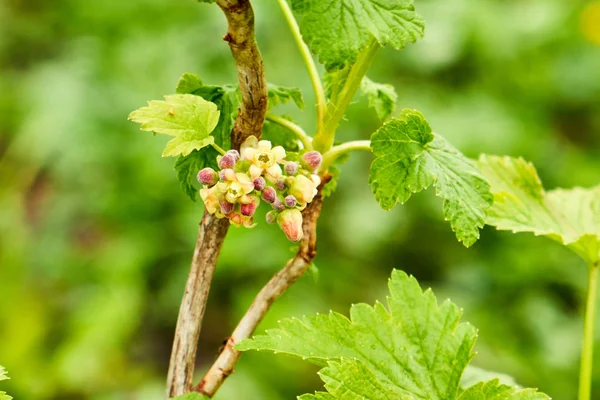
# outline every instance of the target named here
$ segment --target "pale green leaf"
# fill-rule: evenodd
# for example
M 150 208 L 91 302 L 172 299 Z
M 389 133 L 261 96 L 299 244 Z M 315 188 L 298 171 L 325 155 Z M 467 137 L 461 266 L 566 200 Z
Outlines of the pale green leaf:
M 450 221 L 451 226 L 457 237 L 467 247 L 473 244 L 479 237 L 479 230 L 484 224 L 486 213 L 493 201 L 489 185 L 472 161 L 467 158 L 442 137 L 433 133 L 428 123 L 420 112 L 412 110 L 404 110 L 400 116 L 391 120 L 372 135 L 371 144 L 375 158 L 371 166 L 369 182 L 374 195 L 383 209 L 388 210 L 394 207 L 397 202 L 404 203 L 414 194 L 432 185 L 436 186 L 436 194 L 444 199 L 443 209 L 446 220 Z
M 479 160 L 479 167 L 491 184 L 495 199 L 493 208 L 489 211 L 486 223 L 495 226 L 499 229 L 515 232 L 528 232 L 549 237 L 569 247 L 589 263 L 599 262 L 600 258 L 600 186 L 589 188 L 558 189 L 546 192 L 533 165 L 521 158 L 504 157 L 483 155 Z
M 498 379 L 501 384 L 505 385 L 514 386 L 518 386 L 514 378 L 508 375 L 492 371 L 485 370 L 471 365 L 469 365 L 465 371 L 462 377 L 461 382 L 461 388 L 465 389 L 477 383 L 484 381 L 490 381 L 496 379 Z
M 196 90 L 201 88 L 204 85 L 201 80 L 199 76 L 193 73 L 187 73 L 183 74 L 180 78 L 176 86 L 176 94 L 188 94 L 192 93 Z
M 267 87 L 268 93 L 269 107 L 275 107 L 281 104 L 285 104 L 291 101 L 293 101 L 299 109 L 303 109 L 305 105 L 302 93 L 300 89 L 280 86 L 275 85 L 269 83 Z
M 374 37 L 382 45 L 390 45 L 397 49 L 402 49 L 409 43 L 413 43 L 419 38 L 423 36 L 424 28 L 424 20 L 415 12 L 413 0 L 291 0 L 291 5 L 298 18 L 301 31 L 303 38 L 327 69 L 337 69 L 355 62 L 358 54 L 367 47 Z
M 351 384 L 349 373 L 365 374 L 372 385 L 395 395 L 411 395 L 417 399 L 454 399 L 458 392 L 461 375 L 473 355 L 472 349 L 476 336 L 475 328 L 468 324 L 459 322 L 462 311 L 448 300 L 439 306 L 431 291 L 422 292 L 416 280 L 399 271 L 394 271 L 389 283 L 390 295 L 387 309 L 379 302 L 372 307 L 362 303 L 351 307 L 351 320 L 338 313 L 280 321 L 280 328 L 267 331 L 267 335 L 244 341 L 238 346 L 239 350 L 267 350 L 299 356 L 325 368 L 321 373 L 328 389 L 340 384 L 340 389 L 328 390 L 336 399 L 338 393 Z M 344 364 L 353 363 L 354 372 L 344 372 Z M 367 399 L 374 398 L 403 398 L 402 397 L 363 397 Z
M 368 77 L 364 77 L 361 84 L 361 90 L 362 94 L 367 96 L 369 106 L 373 108 L 381 121 L 387 120 L 393 113 L 395 109 L 397 99 L 397 95 L 393 86 L 388 84 L 382 84 L 371 81 Z
M 2 381 L 10 379 L 8 376 L 4 367 L 0 366 L 0 381 Z M 14 398 L 10 396 L 5 393 L 7 392 L 1 391 L 0 392 L 0 400 L 11 400 Z
M 211 133 L 215 143 L 223 149 L 230 149 L 231 132 L 237 107 L 236 86 L 220 86 L 204 85 L 197 75 L 190 73 L 185 73 L 179 80 L 176 91 L 181 94 L 194 94 L 217 105 L 220 112 L 218 123 Z M 182 190 L 194 202 L 198 195 L 199 185 L 197 181 L 197 173 L 204 167 L 217 168 L 216 158 L 219 154 L 211 145 L 198 150 L 194 150 L 188 156 L 179 156 L 175 163 L 175 170 Z
M 548 396 L 539 392 L 535 389 L 522 389 L 501 384 L 499 380 L 498 379 L 487 382 L 482 382 L 474 385 L 461 394 L 458 400 L 551 400 Z
M 167 156 L 189 155 L 193 150 L 197 150 L 214 143 L 214 137 L 209 135 L 215 128 L 219 120 L 220 113 L 215 104 L 198 96 L 190 94 L 165 95 L 165 101 L 154 100 L 149 102 L 149 106 L 138 109 L 129 115 L 129 119 L 140 124 L 142 130 L 174 136 L 172 140 L 168 142 L 162 155 Z
M 322 187 L 321 191 L 321 195 L 322 193 L 323 198 L 328 198 L 336 191 L 338 186 L 338 182 L 341 172 L 340 168 L 334 165 L 330 165 L 328 172 L 332 174 L 331 180 Z

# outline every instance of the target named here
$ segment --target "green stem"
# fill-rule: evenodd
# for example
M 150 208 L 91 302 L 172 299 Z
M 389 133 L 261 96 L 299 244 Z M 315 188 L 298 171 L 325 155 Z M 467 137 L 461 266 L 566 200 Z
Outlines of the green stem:
M 225 155 L 226 151 L 222 148 L 216 144 L 214 143 L 210 145 L 222 155 Z
M 266 119 L 267 120 L 277 124 L 287 129 L 291 132 L 296 135 L 298 139 L 302 142 L 306 150 L 312 150 L 312 138 L 306 134 L 306 133 L 301 127 L 294 123 L 286 119 L 276 115 L 272 114 L 267 114 Z
M 598 262 L 589 264 L 588 292 L 585 315 L 584 326 L 584 334 L 581 361 L 579 388 L 579 400 L 591 400 L 592 371 L 593 357 L 594 335 L 594 323 L 596 310 L 597 296 L 598 271 L 599 267 Z
M 304 42 L 297 22 L 286 0 L 277 0 L 295 40 L 308 71 L 312 84 L 316 99 L 317 113 L 317 132 L 322 131 L 326 112 L 326 101 L 325 94 L 318 70 L 313 58 L 308 47 Z
M 343 155 L 353 151 L 371 151 L 370 140 L 358 140 L 344 143 L 330 148 L 323 156 L 323 161 L 319 170 L 320 173 L 324 173 L 331 165 L 336 160 Z
M 369 46 L 359 56 L 355 64 L 351 67 L 344 85 L 334 103 L 329 104 L 325 118 L 325 124 L 322 131 L 318 131 L 315 137 L 314 144 L 315 148 L 323 153 L 329 150 L 332 146 L 334 142 L 335 132 L 336 132 L 349 104 L 360 85 L 380 46 L 374 38 Z

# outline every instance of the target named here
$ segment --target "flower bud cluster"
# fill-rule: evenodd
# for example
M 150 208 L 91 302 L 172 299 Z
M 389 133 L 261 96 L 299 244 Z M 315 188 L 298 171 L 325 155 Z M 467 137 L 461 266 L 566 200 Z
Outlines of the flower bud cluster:
M 279 146 L 272 147 L 271 142 L 264 140 L 258 141 L 257 137 L 251 136 L 242 144 L 240 151 L 232 150 L 217 158 L 219 172 L 209 168 L 204 168 L 198 174 L 198 181 L 204 186 L 199 192 L 208 212 L 220 218 L 227 218 L 236 226 L 252 227 L 256 225 L 253 220 L 253 216 L 262 199 L 273 208 L 266 216 L 267 222 L 271 224 L 276 223 L 281 227 L 289 240 L 296 242 L 302 238 L 302 210 L 311 202 L 316 194 L 321 179 L 315 173 L 322 160 L 321 154 L 313 150 L 302 155 L 298 161 L 286 160 L 288 155 L 283 147 Z

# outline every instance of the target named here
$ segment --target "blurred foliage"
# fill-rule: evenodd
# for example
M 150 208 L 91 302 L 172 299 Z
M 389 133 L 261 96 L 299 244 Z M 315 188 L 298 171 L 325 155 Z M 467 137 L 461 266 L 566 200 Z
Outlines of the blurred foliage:
M 236 83 L 235 69 L 226 44 L 221 40 L 226 22 L 217 7 L 190 1 L 151 0 L 90 2 L 81 0 L 0 0 L 0 361 L 12 374 L 3 389 L 20 399 L 161 399 L 173 332 L 202 209 L 180 192 L 171 160 L 159 157 L 165 140 L 144 133 L 126 119 L 129 112 L 174 91 L 181 73 L 197 72 L 207 84 Z M 369 190 L 367 176 L 371 156 L 360 153 L 343 166 L 338 189 L 326 202 L 319 229 L 318 282 L 306 276 L 275 304 L 259 330 L 274 326 L 278 318 L 333 310 L 344 312 L 352 302 L 371 302 L 383 296 L 389 273 L 395 266 L 415 275 L 424 287 L 433 286 L 439 298 L 449 297 L 465 309 L 465 318 L 479 328 L 477 366 L 513 375 L 523 385 L 537 387 L 557 399 L 575 398 L 586 274 L 584 264 L 573 254 L 548 240 L 484 229 L 481 240 L 471 249 L 462 248 L 443 219 L 439 205 L 430 190 L 388 213 L 381 210 Z M 473 158 L 481 152 L 522 156 L 535 163 L 547 188 L 597 185 L 600 175 L 600 2 L 552 0 L 416 0 L 417 9 L 427 22 L 425 39 L 399 53 L 386 48 L 378 56 L 369 75 L 374 81 L 394 84 L 398 94 L 398 108 L 417 108 L 455 146 Z M 253 231 L 230 229 L 213 286 L 200 345 L 198 373 L 199 377 L 260 288 L 291 254 L 290 246 L 276 227 L 262 223 Z M 261 354 L 245 354 L 234 374 L 225 384 L 216 399 L 288 399 L 321 387 L 313 368 L 295 360 Z M 314 128 L 312 92 L 303 65 L 277 7 L 268 0 L 256 0 L 257 32 L 270 83 L 301 88 L 308 105 L 303 112 L 288 104 L 279 108 L 310 129 Z M 365 99 L 357 99 L 342 126 L 340 139 L 367 138 L 380 124 Z M 594 391 L 600 394 L 600 350 L 596 357 Z

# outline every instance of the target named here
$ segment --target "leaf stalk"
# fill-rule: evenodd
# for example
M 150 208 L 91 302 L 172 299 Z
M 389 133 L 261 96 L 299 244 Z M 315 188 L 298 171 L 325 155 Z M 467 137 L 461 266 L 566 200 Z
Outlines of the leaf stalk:
M 591 400 L 592 371 L 593 358 L 594 336 L 594 329 L 597 299 L 598 271 L 600 266 L 598 262 L 590 263 L 588 270 L 588 291 L 584 323 L 584 332 L 581 361 L 578 400 Z
M 319 170 L 319 174 L 325 173 L 330 166 L 340 157 L 343 155 L 353 151 L 371 151 L 371 147 L 370 140 L 358 140 L 348 142 L 335 146 L 331 147 L 323 156 L 323 161 Z
M 298 125 L 282 117 L 272 114 L 267 114 L 266 119 L 271 122 L 275 123 L 287 129 L 297 137 L 303 144 L 306 150 L 312 150 L 312 138 Z
M 317 133 L 321 132 L 324 127 L 324 123 L 327 107 L 325 93 L 323 87 L 316 64 L 307 45 L 303 41 L 299 26 L 286 0 L 278 0 L 280 7 L 289 26 L 291 32 L 298 47 L 309 74 L 315 96 L 317 109 Z

